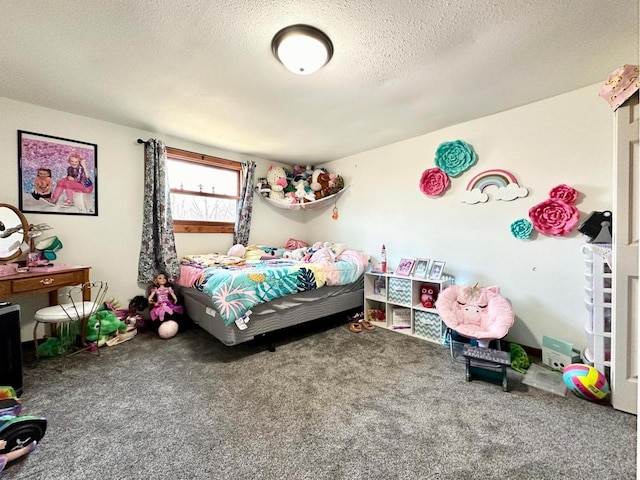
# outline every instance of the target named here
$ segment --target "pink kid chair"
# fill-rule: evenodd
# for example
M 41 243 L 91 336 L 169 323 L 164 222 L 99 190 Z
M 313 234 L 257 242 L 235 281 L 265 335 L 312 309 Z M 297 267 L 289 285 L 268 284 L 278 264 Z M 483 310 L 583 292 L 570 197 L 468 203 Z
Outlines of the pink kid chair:
M 436 303 L 436 308 L 442 320 L 449 330 L 469 339 L 475 339 L 480 347 L 488 347 L 492 340 L 498 340 L 505 337 L 514 322 L 515 315 L 510 303 L 499 294 L 499 287 L 495 286 L 489 287 L 480 287 L 476 285 L 470 287 L 464 286 L 452 285 L 441 292 Z M 451 340 L 450 345 L 454 344 Z

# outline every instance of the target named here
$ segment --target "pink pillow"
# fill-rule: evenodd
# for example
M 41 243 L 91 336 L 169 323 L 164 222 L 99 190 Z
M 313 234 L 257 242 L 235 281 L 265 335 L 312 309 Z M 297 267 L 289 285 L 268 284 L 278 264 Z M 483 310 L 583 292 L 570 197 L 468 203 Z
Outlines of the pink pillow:
M 307 247 L 309 245 L 305 242 L 291 238 L 285 243 L 284 248 L 288 250 L 295 250 L 301 248 Z

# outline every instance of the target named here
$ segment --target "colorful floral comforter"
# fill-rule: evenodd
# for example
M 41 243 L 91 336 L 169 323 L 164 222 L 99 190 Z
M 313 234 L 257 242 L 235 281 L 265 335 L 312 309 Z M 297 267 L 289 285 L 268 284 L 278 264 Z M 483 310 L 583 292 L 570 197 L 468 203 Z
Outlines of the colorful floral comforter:
M 365 253 L 350 250 L 346 250 L 334 260 L 324 258 L 309 262 L 303 262 L 279 259 L 247 262 L 243 264 L 220 262 L 219 266 L 207 267 L 206 263 L 197 265 L 193 256 L 182 258 L 183 274 L 189 270 L 189 281 L 181 275 L 179 284 L 196 288 L 209 296 L 226 325 L 230 325 L 254 306 L 291 294 L 321 288 L 326 285 L 344 285 L 354 282 L 363 274 L 369 258 Z M 193 275 L 197 269 L 199 275 Z

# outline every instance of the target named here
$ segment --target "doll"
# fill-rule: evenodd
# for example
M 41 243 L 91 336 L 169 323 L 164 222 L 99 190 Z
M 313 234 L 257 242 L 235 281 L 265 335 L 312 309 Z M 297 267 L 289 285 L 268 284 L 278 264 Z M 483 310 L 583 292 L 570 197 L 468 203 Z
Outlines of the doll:
M 158 328 L 158 334 L 163 338 L 171 338 L 178 332 L 178 324 L 171 318 L 164 319 L 166 315 L 170 317 L 176 314 L 183 314 L 183 306 L 177 305 L 178 300 L 173 290 L 171 283 L 168 282 L 166 274 L 162 271 L 154 278 L 154 285 L 148 298 L 150 308 L 150 316 L 152 321 L 160 320 L 161 324 Z
M 123 320 L 127 325 L 133 328 L 140 329 L 144 328 L 144 319 L 142 313 L 149 305 L 147 298 L 141 295 L 137 295 L 132 298 L 129 304 L 128 310 L 125 311 L 125 317 Z

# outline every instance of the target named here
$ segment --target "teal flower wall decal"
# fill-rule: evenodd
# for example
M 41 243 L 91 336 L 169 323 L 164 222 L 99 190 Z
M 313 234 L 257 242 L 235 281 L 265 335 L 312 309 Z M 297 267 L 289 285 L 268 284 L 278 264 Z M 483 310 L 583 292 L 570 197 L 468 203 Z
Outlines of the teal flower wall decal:
M 436 150 L 435 161 L 436 166 L 452 177 L 457 177 L 471 167 L 476 161 L 476 154 L 467 143 L 461 140 L 441 143 Z
M 529 239 L 533 230 L 533 225 L 528 219 L 522 218 L 515 221 L 510 225 L 510 229 L 513 236 L 518 239 L 525 240 Z

